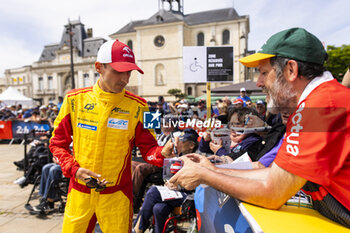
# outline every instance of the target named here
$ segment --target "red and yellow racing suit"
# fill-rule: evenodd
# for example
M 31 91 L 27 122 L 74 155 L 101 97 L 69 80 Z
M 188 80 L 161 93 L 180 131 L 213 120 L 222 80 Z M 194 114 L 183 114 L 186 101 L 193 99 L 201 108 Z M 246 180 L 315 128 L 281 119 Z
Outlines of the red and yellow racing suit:
M 157 146 L 154 132 L 143 128 L 143 111 L 149 111 L 145 100 L 124 90 L 118 94 L 104 92 L 96 83 L 93 87 L 73 90 L 66 95 L 62 107 L 56 120 L 52 137 L 50 141 L 50 150 L 61 166 L 64 176 L 71 178 L 68 198 L 66 206 L 62 232 L 93 232 L 97 218 L 103 232 L 130 232 L 132 223 L 132 216 L 133 212 L 132 203 L 131 152 L 134 145 L 138 146 L 145 161 L 158 166 L 162 166 L 163 158 L 160 153 L 162 148 Z M 85 183 L 75 178 L 75 174 L 80 166 L 99 174 L 109 182 L 106 189 L 100 192 L 87 188 Z M 73 153 L 71 153 L 70 146 L 73 140 Z

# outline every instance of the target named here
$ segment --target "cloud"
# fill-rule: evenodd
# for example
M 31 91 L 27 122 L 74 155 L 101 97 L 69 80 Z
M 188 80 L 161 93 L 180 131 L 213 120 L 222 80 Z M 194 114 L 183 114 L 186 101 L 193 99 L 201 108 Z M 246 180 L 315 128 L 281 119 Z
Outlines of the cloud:
M 348 10 L 350 6 L 350 2 L 346 0 L 336 0 L 332 1 L 320 0 L 310 0 L 306 1 L 294 0 L 284 1 L 264 0 L 256 1 L 236 0 L 236 7 L 239 14 L 246 14 L 250 16 L 250 26 L 249 43 L 248 48 L 251 50 L 258 50 L 270 36 L 279 31 L 293 27 L 302 27 L 314 34 L 322 41 L 323 41 L 327 44 L 334 44 L 338 46 L 345 44 L 349 44 L 348 39 L 349 32 L 348 28 L 350 24 L 350 19 L 348 16 Z
M 334 30 L 333 32 L 329 34 L 324 36 L 323 38 L 326 46 L 329 45 L 341 46 L 342 45 L 350 45 L 349 40 L 344 40 L 344 35 L 350 35 L 350 25 L 348 24 L 343 28 L 337 29 L 339 30 Z
M 0 70 L 0 71 L 2 75 L 5 69 L 16 68 L 21 67 L 26 65 L 30 65 L 35 61 L 39 59 L 40 53 L 31 51 L 28 47 L 23 41 L 24 40 L 16 40 L 12 38 L 0 38 L 1 43 L 0 44 L 0 49 L 1 53 L 0 60 L 0 64 L 4 64 L 7 66 L 0 66 L 2 70 Z

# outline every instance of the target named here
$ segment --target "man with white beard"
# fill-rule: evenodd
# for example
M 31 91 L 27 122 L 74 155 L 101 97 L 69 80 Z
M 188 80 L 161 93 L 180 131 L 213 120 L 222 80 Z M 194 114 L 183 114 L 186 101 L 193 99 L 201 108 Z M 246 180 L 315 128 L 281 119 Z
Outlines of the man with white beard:
M 320 40 L 304 29 L 298 28 L 292 28 L 275 34 L 266 42 L 258 53 L 239 59 L 242 64 L 249 67 L 257 67 L 260 73 L 257 82 L 257 87 L 262 87 L 268 96 L 268 108 L 277 112 L 284 112 L 293 109 L 293 113 L 288 120 L 285 138 L 272 165 L 268 168 L 248 170 L 231 170 L 218 168 L 211 164 L 205 157 L 194 154 L 182 158 L 185 166 L 169 181 L 176 185 L 181 185 L 187 189 L 192 189 L 201 184 L 205 184 L 241 200 L 256 205 L 271 209 L 278 209 L 300 189 L 312 197 L 314 208 L 328 218 L 350 228 L 350 101 L 350 90 L 338 83 L 324 67 L 323 63 L 327 58 L 327 54 Z

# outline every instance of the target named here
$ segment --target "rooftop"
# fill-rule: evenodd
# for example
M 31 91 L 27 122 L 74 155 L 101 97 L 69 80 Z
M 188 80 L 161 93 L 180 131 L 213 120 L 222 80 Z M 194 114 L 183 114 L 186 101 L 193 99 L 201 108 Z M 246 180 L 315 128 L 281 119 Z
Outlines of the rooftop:
M 239 16 L 234 8 L 222 8 L 224 9 L 219 9 L 207 11 L 200 12 L 184 15 L 177 11 L 169 11 L 162 9 L 160 10 L 149 18 L 145 20 L 132 21 L 126 25 L 116 32 L 110 35 L 111 36 L 124 33 L 135 32 L 135 27 L 160 24 L 176 22 L 183 22 L 188 25 L 196 25 L 214 22 L 228 21 L 233 20 L 237 20 L 242 18 L 246 18 L 248 16 Z

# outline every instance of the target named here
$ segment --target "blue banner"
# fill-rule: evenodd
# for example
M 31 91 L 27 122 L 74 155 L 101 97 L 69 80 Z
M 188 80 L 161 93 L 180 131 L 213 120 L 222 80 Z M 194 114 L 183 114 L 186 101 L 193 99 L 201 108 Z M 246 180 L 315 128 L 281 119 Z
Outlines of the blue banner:
M 210 187 L 197 186 L 195 193 L 195 204 L 197 211 L 197 221 L 199 233 L 210 233 L 214 232 L 219 233 L 249 233 L 253 232 L 248 222 L 243 215 L 240 210 L 238 206 L 236 201 L 232 198 L 223 193 L 216 190 Z
M 48 121 L 41 121 L 41 123 L 31 122 L 16 121 L 12 121 L 12 130 L 13 138 L 18 138 L 22 139 L 24 138 L 24 134 L 28 134 L 29 139 L 30 138 L 38 138 L 50 130 L 50 125 Z

